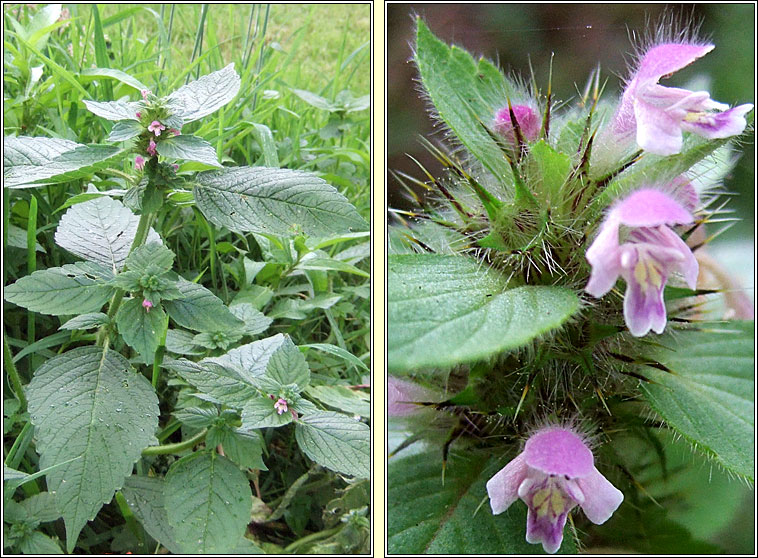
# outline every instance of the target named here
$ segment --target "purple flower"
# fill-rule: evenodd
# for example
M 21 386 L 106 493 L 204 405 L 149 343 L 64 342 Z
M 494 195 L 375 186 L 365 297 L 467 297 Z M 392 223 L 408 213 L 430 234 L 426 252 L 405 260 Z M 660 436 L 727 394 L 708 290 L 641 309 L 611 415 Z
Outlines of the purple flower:
M 282 398 L 280 398 L 274 403 L 274 407 L 278 414 L 281 415 L 288 410 L 288 404 L 286 400 Z
M 658 83 L 660 79 L 668 76 L 685 67 L 712 50 L 714 45 L 698 44 L 666 43 L 651 47 L 639 60 L 636 71 L 628 82 L 612 125 L 613 132 L 618 136 L 627 136 L 636 132 L 636 142 L 642 149 L 658 155 L 672 155 L 680 152 L 682 147 L 682 131 L 688 131 L 710 139 L 725 138 L 740 134 L 747 127 L 744 115 L 753 108 L 753 104 L 745 104 L 732 108 L 725 104 L 712 100 L 708 92 L 693 92 L 685 89 L 664 87 Z
M 539 135 L 541 123 L 540 118 L 535 110 L 531 107 L 527 105 L 512 105 L 512 110 L 520 129 L 523 138 L 529 141 L 535 141 Z M 496 112 L 493 125 L 495 130 L 513 144 L 517 143 L 513 125 L 510 114 L 509 107 L 505 106 Z
M 137 155 L 135 158 L 135 169 L 140 171 L 144 170 L 145 160 L 141 155 Z
M 148 313 L 153 306 L 153 304 L 150 300 L 146 299 L 144 299 L 142 303 L 142 305 Z
M 156 120 L 157 121 L 152 121 L 152 122 L 148 127 L 148 131 L 149 131 L 154 133 L 156 137 L 161 135 L 161 131 L 166 129 L 166 127 L 158 121 Z
M 439 399 L 436 393 L 412 382 L 389 376 L 387 382 L 387 406 L 388 416 L 406 416 L 422 411 L 423 407 L 413 403 L 419 402 L 438 401 Z
M 693 217 L 688 209 L 670 195 L 659 190 L 644 188 L 633 193 L 613 207 L 601 225 L 599 233 L 585 254 L 592 268 L 591 276 L 585 290 L 594 297 L 600 298 L 614 286 L 620 274 L 627 284 L 624 302 L 624 318 L 633 336 L 643 336 L 651 329 L 657 333 L 662 333 L 666 324 L 666 310 L 663 299 L 663 290 L 670 273 L 675 270 L 681 271 L 689 287 L 695 289 L 698 273 L 698 263 L 691 250 L 669 226 L 692 223 Z M 618 238 L 621 234 L 625 241 L 621 245 Z
M 486 486 L 493 514 L 502 513 L 519 498 L 528 506 L 526 541 L 533 544 L 542 543 L 545 552 L 555 553 L 561 545 L 567 513 L 579 504 L 589 520 L 596 524 L 601 524 L 608 520 L 623 501 L 623 494 L 617 489 L 595 468 L 593 454 L 583 439 L 572 429 L 556 425 L 546 427 L 533 434 L 527 441 L 523 452 L 510 462 L 487 482 Z
M 156 156 L 156 143 L 151 139 L 147 148 L 147 152 L 152 156 Z

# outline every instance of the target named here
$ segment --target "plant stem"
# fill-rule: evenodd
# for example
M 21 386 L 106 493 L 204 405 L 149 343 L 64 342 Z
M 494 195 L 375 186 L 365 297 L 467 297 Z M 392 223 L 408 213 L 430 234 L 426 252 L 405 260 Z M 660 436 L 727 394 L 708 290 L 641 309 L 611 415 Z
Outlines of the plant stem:
M 36 242 L 37 222 L 38 204 L 36 196 L 32 195 L 29 204 L 29 211 L 27 225 L 27 272 L 30 276 L 36 269 Z M 35 312 L 29 312 L 27 316 L 27 339 L 28 345 L 32 345 L 35 341 Z M 29 359 L 29 369 L 34 370 L 34 354 L 30 352 Z
M 178 443 L 146 447 L 142 452 L 142 456 L 159 455 L 164 455 L 178 453 L 192 448 L 197 444 L 203 441 L 207 433 L 207 429 L 203 429 L 201 432 L 189 439 Z
M 31 422 L 27 422 L 22 429 L 9 451 L 5 459 L 5 465 L 16 470 L 32 438 L 32 426 Z
M 160 340 L 160 343 L 155 353 L 153 365 L 152 380 L 151 382 L 154 389 L 157 388 L 158 378 L 159 378 L 160 368 L 165 352 L 165 346 L 168 327 L 168 316 L 166 316 L 164 322 L 163 333 Z
M 120 306 L 122 300 L 126 293 L 119 288 L 113 296 L 109 305 L 108 316 L 109 320 L 107 325 L 101 326 L 98 332 L 96 342 L 96 346 L 102 346 L 108 333 L 108 328 Z M 143 213 L 140 218 L 135 236 L 129 252 L 130 253 L 136 248 L 144 244 L 150 229 L 150 225 L 154 213 Z M 126 266 L 122 269 L 126 270 Z
M 121 513 L 124 518 L 127 527 L 138 539 L 138 545 L 143 552 L 147 549 L 146 540 L 145 542 L 144 532 L 136 521 L 134 515 L 128 505 L 123 493 L 120 490 L 115 493 L 115 499 Z
M 340 531 L 344 527 L 340 525 L 331 529 L 316 532 L 301 538 L 293 542 L 284 549 L 284 553 L 291 553 L 299 547 L 314 541 L 327 538 Z
M 21 410 L 26 410 L 27 403 L 20 377 L 13 361 L 13 356 L 10 349 L 5 332 L 3 332 L 3 339 L 4 343 L 3 352 L 3 356 L 5 364 L 5 368 L 9 378 L 12 387 L 21 406 Z

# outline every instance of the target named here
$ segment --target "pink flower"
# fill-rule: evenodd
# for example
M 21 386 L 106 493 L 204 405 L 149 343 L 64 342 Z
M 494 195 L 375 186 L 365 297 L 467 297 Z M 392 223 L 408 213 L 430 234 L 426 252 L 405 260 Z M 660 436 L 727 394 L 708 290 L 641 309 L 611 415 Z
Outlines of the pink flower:
M 156 156 L 156 143 L 151 139 L 147 148 L 147 152 L 152 156 Z
M 725 104 L 712 100 L 708 92 L 692 92 L 684 89 L 664 87 L 658 83 L 660 79 L 668 76 L 685 67 L 712 50 L 714 45 L 666 43 L 651 48 L 640 58 L 636 71 L 628 82 L 612 125 L 613 132 L 618 136 L 626 136 L 636 132 L 636 142 L 642 149 L 658 155 L 672 155 L 680 152 L 682 147 L 682 131 L 687 131 L 710 139 L 725 138 L 740 134 L 747 127 L 744 115 L 753 108 L 753 104 L 745 104 L 732 108 Z
M 146 299 L 144 299 L 142 303 L 142 305 L 148 313 L 153 306 L 152 302 Z
M 179 167 L 179 165 L 177 164 L 172 164 L 172 168 L 173 166 L 174 171 L 178 171 Z
M 147 100 L 147 96 L 151 93 L 151 91 L 147 89 L 144 89 L 140 91 L 140 92 L 142 96 L 143 100 Z
M 166 129 L 167 128 L 158 121 L 153 121 L 148 127 L 148 131 L 149 131 L 154 133 L 156 137 L 161 135 L 161 131 Z
M 586 253 L 586 257 L 592 268 L 591 276 L 585 290 L 593 296 L 599 298 L 612 289 L 620 274 L 628 284 L 624 300 L 624 318 L 633 336 L 643 336 L 651 329 L 657 333 L 662 333 L 666 324 L 666 310 L 663 298 L 663 289 L 671 272 L 677 270 L 681 272 L 690 288 L 695 288 L 698 274 L 698 263 L 691 250 L 669 226 L 692 223 L 693 217 L 688 209 L 669 194 L 654 189 L 644 188 L 633 193 L 613 207 L 601 225 L 599 233 Z M 619 244 L 620 233 L 626 241 Z
M 406 416 L 422 411 L 423 407 L 414 403 L 434 401 L 439 401 L 438 394 L 421 386 L 412 382 L 389 376 L 387 380 L 387 408 L 388 416 Z
M 523 138 L 529 141 L 533 141 L 537 139 L 540 131 L 541 123 L 540 117 L 534 109 L 527 105 L 512 105 L 512 110 L 520 129 Z M 496 112 L 493 125 L 495 130 L 513 144 L 517 141 L 514 130 L 513 124 L 511 119 L 509 107 L 505 106 Z
M 280 397 L 274 404 L 274 407 L 278 414 L 281 415 L 288 410 L 288 404 L 286 400 Z
M 135 158 L 135 169 L 141 171 L 144 169 L 145 160 L 142 156 L 138 155 Z
M 136 112 L 136 116 L 139 120 L 141 117 L 141 112 Z
M 486 486 L 493 514 L 502 513 L 519 498 L 528 506 L 526 541 L 533 544 L 542 543 L 545 552 L 555 553 L 561 545 L 568 512 L 579 504 L 589 520 L 596 524 L 601 524 L 608 520 L 623 501 L 623 494 L 617 489 L 595 468 L 593 454 L 583 439 L 570 428 L 555 425 L 543 428 L 531 436 L 527 441 L 523 452 L 510 462 L 487 482 Z

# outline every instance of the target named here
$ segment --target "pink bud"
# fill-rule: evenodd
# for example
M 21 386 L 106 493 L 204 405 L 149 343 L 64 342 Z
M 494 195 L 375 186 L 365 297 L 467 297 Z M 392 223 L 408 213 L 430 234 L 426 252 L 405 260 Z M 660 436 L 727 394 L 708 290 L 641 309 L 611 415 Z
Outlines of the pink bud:
M 135 169 L 141 171 L 144 169 L 145 160 L 142 156 L 138 155 L 137 155 L 135 159 Z
M 147 151 L 151 156 L 155 156 L 156 154 L 156 144 L 151 138 L 149 145 L 147 149 Z
M 152 302 L 146 299 L 144 299 L 142 303 L 142 305 L 145 309 L 148 313 L 153 306 Z
M 136 116 L 138 119 L 141 118 L 141 112 L 136 112 Z

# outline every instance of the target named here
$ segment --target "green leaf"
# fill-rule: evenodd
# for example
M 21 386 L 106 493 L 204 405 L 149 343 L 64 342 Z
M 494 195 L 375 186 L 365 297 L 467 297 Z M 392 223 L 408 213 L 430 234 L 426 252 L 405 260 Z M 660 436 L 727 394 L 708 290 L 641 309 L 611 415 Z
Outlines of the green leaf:
M 68 209 L 61 219 L 55 235 L 55 241 L 61 247 L 86 260 L 102 264 L 108 268 L 117 271 L 123 267 L 137 232 L 139 218 L 123 205 L 120 201 L 107 197 L 101 197 L 75 205 Z M 160 242 L 160 237 L 151 229 L 147 238 L 148 242 Z
M 106 141 L 117 142 L 126 141 L 139 135 L 143 131 L 143 127 L 141 123 L 134 121 L 118 121 L 113 127 Z
M 12 224 L 8 224 L 8 230 L 7 246 L 18 248 L 23 250 L 27 250 L 27 230 Z M 35 242 L 35 252 L 47 253 L 45 249 L 39 242 Z
M 238 93 L 241 82 L 240 78 L 237 74 L 232 63 L 220 70 L 204 76 L 195 81 L 191 82 L 172 93 L 168 96 L 169 106 L 173 113 L 185 123 L 192 122 L 212 113 L 229 103 Z
M 67 315 L 92 312 L 100 309 L 113 293 L 113 289 L 101 281 L 109 275 L 108 270 L 89 262 L 78 262 L 57 268 L 51 268 L 34 272 L 30 275 L 22 277 L 17 281 L 4 289 L 5 299 L 29 310 L 50 315 Z
M 296 269 L 311 270 L 338 271 L 352 274 L 367 278 L 369 278 L 370 274 L 348 263 L 327 257 L 320 256 L 316 253 L 312 252 L 302 258 L 295 267 Z
M 322 179 L 310 173 L 295 170 L 261 167 L 237 167 L 216 171 L 203 172 L 198 175 L 194 192 L 197 206 L 209 220 L 218 226 L 241 232 L 253 232 L 277 235 L 291 235 L 302 232 L 309 236 L 322 237 L 353 231 L 368 230 L 368 225 L 346 198 Z
M 192 341 L 195 335 L 185 330 L 177 329 L 169 329 L 167 333 L 165 344 L 166 350 L 173 353 L 181 355 L 202 355 L 205 351 L 201 348 L 197 347 Z
M 495 75 L 491 70 L 493 66 L 485 61 L 476 62 L 467 51 L 454 46 L 450 47 L 435 37 L 422 19 L 417 17 L 417 39 L 415 60 L 418 67 L 422 83 L 439 115 L 473 156 L 477 160 L 497 178 L 511 176 L 511 170 L 500 148 L 483 127 L 489 126 L 499 106 L 494 105 L 496 100 L 503 104 L 503 92 L 512 96 L 511 87 L 499 73 Z M 486 66 L 484 73 L 480 71 L 480 67 Z
M 140 103 L 135 102 L 113 101 L 99 102 L 95 101 L 83 100 L 85 105 L 88 110 L 98 116 L 112 121 L 129 120 L 139 121 L 136 115 L 142 108 Z
M 28 387 L 28 405 L 40 455 L 40 469 L 75 459 L 66 465 L 47 473 L 47 489 L 56 495 L 58 508 L 65 520 L 68 552 L 72 551 L 81 530 L 112 497 L 139 458 L 143 449 L 157 441 L 154 435 L 159 416 L 158 399 L 150 383 L 141 375 L 136 373 L 127 360 L 118 353 L 91 346 L 78 348 L 52 358 L 39 367 Z
M 244 403 L 242 407 L 241 418 L 243 429 L 253 429 L 283 426 L 292 422 L 293 418 L 292 414 L 288 412 L 279 413 L 275 406 L 276 397 L 275 399 L 258 394 Z
M 307 363 L 303 355 L 294 344 L 288 335 L 287 335 L 268 361 L 264 376 L 273 381 L 280 386 L 285 386 L 291 384 L 296 384 L 301 391 L 310 384 L 310 371 Z
M 209 553 L 224 554 L 230 552 L 241 539 L 250 520 L 252 505 L 252 493 L 246 477 L 234 463 L 214 452 L 197 452 L 173 463 L 166 476 L 164 492 L 169 523 L 184 553 Z
M 165 314 L 160 304 L 148 310 L 142 306 L 142 300 L 133 298 L 123 302 L 116 316 L 117 327 L 125 342 L 142 356 L 146 364 L 152 364 L 155 353 L 160 343 L 160 339 L 163 333 Z
M 206 443 L 209 447 L 222 446 L 227 457 L 243 469 L 249 469 L 268 470 L 262 459 L 263 447 L 263 440 L 259 432 L 253 430 L 233 429 L 226 426 L 210 428 L 206 437 Z
M 11 510 L 6 510 L 4 516 L 4 520 L 12 522 L 33 521 L 42 523 L 56 521 L 61 515 L 57 509 L 55 495 L 49 492 L 40 492 L 20 502 Z
M 203 286 L 180 278 L 176 285 L 183 297 L 182 299 L 168 300 L 164 301 L 164 307 L 171 318 L 180 326 L 202 332 L 237 331 L 244 327 L 244 322 L 232 314 L 222 301 Z
M 99 312 L 88 313 L 77 316 L 69 320 L 60 326 L 59 329 L 73 330 L 82 329 L 89 329 L 99 327 L 102 325 L 109 323 L 110 320 L 106 314 Z
M 465 457 L 453 455 L 447 465 L 444 485 L 442 481 L 442 461 L 441 450 L 391 460 L 388 469 L 387 516 L 388 552 L 392 554 L 447 554 L 454 555 L 483 554 L 502 555 L 543 554 L 542 546 L 526 543 L 526 507 L 518 500 L 503 514 L 493 515 L 486 501 L 486 483 L 505 463 L 469 451 Z M 565 529 L 564 540 L 559 553 L 575 553 L 570 529 Z
M 77 144 L 63 140 L 47 138 L 6 137 L 4 148 L 4 185 L 10 188 L 33 187 L 64 182 L 86 177 L 120 159 L 127 152 L 115 146 L 94 145 L 90 146 Z
M 63 554 L 63 551 L 58 543 L 43 533 L 35 531 L 24 537 L 17 545 L 17 548 L 20 553 L 25 554 L 41 556 L 42 555 Z
M 426 254 L 422 255 L 391 255 L 388 259 L 388 368 L 394 371 L 406 371 L 426 367 L 446 367 L 487 358 L 498 353 L 520 347 L 560 326 L 579 309 L 579 300 L 573 292 L 565 288 L 549 286 L 525 286 L 507 290 L 507 278 L 497 271 L 488 269 L 479 262 L 465 257 Z
M 296 424 L 296 438 L 299 446 L 312 460 L 321 465 L 337 472 L 362 478 L 370 478 L 370 430 L 367 425 L 344 415 L 333 412 L 315 412 L 315 413 L 300 417 Z
M 306 394 L 316 399 L 329 406 L 345 412 L 359 415 L 366 418 L 370 417 L 370 397 L 366 394 L 356 390 L 352 390 L 345 386 L 338 385 L 334 386 L 309 386 L 306 390 Z
M 754 473 L 754 359 L 753 322 L 733 322 L 723 325 L 701 326 L 701 330 L 682 331 L 662 342 L 662 347 L 644 349 L 644 359 L 665 366 L 666 370 L 648 366 L 642 366 L 642 374 L 652 382 L 641 384 L 643 392 L 653 408 L 662 416 L 669 425 L 707 455 L 712 457 L 729 471 L 752 480 Z
M 130 86 L 139 91 L 150 89 L 137 79 L 130 75 L 120 70 L 109 68 L 86 68 L 81 71 L 79 75 L 82 77 L 95 78 L 100 78 L 104 77 L 111 78 Z M 138 103 L 127 103 L 131 105 L 135 105 Z
M 222 167 L 217 158 L 216 151 L 210 143 L 198 137 L 190 135 L 180 135 L 171 137 L 157 143 L 157 150 L 160 155 L 168 158 L 185 160 L 199 162 L 212 167 Z
M 166 272 L 171 270 L 174 261 L 175 255 L 172 251 L 161 244 L 154 242 L 150 242 L 131 251 L 126 260 L 126 264 L 129 270 L 139 272 L 140 274 Z
M 198 363 L 183 359 L 174 360 L 166 359 L 163 365 L 176 373 L 203 393 L 217 401 L 236 408 L 241 408 L 246 403 L 252 399 L 260 397 L 259 393 L 251 384 L 247 383 L 235 369 L 221 365 L 206 359 Z
M 182 548 L 175 540 L 173 530 L 168 522 L 168 514 L 166 510 L 164 491 L 165 479 L 158 477 L 132 476 L 126 478 L 122 491 L 127 503 L 148 534 L 174 554 L 179 554 L 183 552 Z
M 307 348 L 311 348 L 328 353 L 339 358 L 343 359 L 351 364 L 355 365 L 357 369 L 362 369 L 368 372 L 370 371 L 369 367 L 360 359 L 351 353 L 340 347 L 335 345 L 320 343 L 314 343 L 312 344 L 308 344 L 300 345 L 300 347 Z
M 244 329 L 246 335 L 257 335 L 265 331 L 272 323 L 273 319 L 267 316 L 258 310 L 250 303 L 239 303 L 233 304 L 228 308 L 234 315 L 245 323 Z

